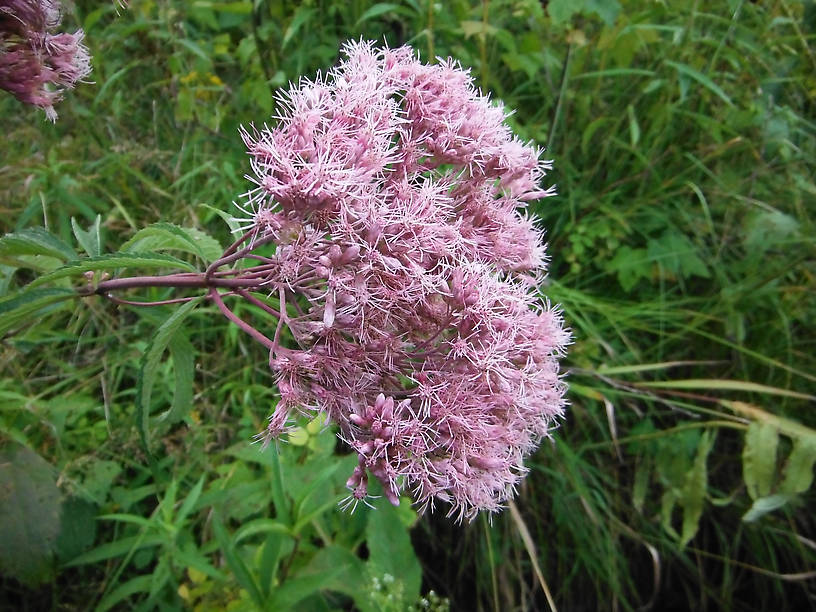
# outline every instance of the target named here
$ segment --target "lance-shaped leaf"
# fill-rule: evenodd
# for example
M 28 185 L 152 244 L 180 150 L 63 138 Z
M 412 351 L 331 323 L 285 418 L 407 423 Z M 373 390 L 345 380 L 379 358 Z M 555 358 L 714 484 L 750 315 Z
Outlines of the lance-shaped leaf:
M 743 462 L 743 476 L 748 492 L 752 499 L 756 499 L 767 496 L 770 492 L 776 467 L 776 458 L 779 435 L 778 430 L 769 423 L 753 422 L 749 425 L 745 438 L 745 443 L 742 456 Z

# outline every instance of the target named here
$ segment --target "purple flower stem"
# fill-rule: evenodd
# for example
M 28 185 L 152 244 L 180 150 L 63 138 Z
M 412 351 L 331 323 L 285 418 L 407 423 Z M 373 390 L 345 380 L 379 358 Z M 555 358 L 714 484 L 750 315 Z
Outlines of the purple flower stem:
M 221 296 L 215 287 L 211 287 L 208 296 L 216 305 L 222 313 L 227 318 L 252 337 L 271 351 L 279 349 L 274 341 L 270 339 L 253 327 L 248 323 L 233 313 L 224 303 Z
M 90 287 L 80 294 L 84 296 L 95 294 L 106 295 L 112 291 L 134 288 L 161 287 L 188 288 L 221 288 L 232 289 L 258 287 L 262 285 L 263 281 L 256 279 L 232 278 L 208 278 L 206 274 L 187 274 L 183 273 L 160 276 L 143 276 L 113 279 L 99 282 L 95 287 Z

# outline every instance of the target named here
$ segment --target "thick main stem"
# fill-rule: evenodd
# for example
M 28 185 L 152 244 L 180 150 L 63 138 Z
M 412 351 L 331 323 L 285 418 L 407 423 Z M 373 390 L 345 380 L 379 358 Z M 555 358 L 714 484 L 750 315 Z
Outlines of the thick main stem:
M 104 295 L 110 292 L 134 288 L 163 287 L 186 288 L 215 288 L 242 289 L 258 287 L 264 284 L 264 280 L 260 279 L 207 277 L 205 273 L 197 274 L 186 274 L 182 273 L 159 276 L 143 276 L 113 279 L 99 282 L 96 286 L 91 286 L 79 292 L 85 297 L 93 294 Z

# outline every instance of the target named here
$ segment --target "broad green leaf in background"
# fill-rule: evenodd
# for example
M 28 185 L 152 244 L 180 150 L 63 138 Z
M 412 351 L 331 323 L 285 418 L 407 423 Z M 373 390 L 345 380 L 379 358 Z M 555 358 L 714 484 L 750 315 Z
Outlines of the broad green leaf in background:
M 645 249 L 637 248 L 634 249 L 628 246 L 624 245 L 617 249 L 615 255 L 606 265 L 608 270 L 617 274 L 618 281 L 623 289 L 628 292 L 642 279 L 646 279 L 650 278 L 652 265 Z
M 559 25 L 566 24 L 575 14 L 584 14 L 595 13 L 608 25 L 613 24 L 621 10 L 621 6 L 617 0 L 551 0 L 547 5 L 548 12 L 554 24 Z
M 61 526 L 56 545 L 59 560 L 63 563 L 75 558 L 93 545 L 96 535 L 97 520 L 96 522 L 97 509 L 95 505 L 79 497 L 69 497 L 62 503 L 61 514 Z
M 403 582 L 406 601 L 414 601 L 420 593 L 421 579 L 422 574 L 420 565 L 412 546 L 408 531 L 400 518 L 398 510 L 389 503 L 378 504 L 377 509 L 369 512 L 366 534 L 366 541 L 370 554 L 368 562 L 373 576 L 379 577 L 388 574 Z
M 51 578 L 54 566 L 53 561 L 57 539 L 60 529 L 60 492 L 56 485 L 56 475 L 53 467 L 36 453 L 21 445 L 12 442 L 0 450 L 0 543 L 0 570 L 32 586 Z
M 661 268 L 669 272 L 671 276 L 679 278 L 687 278 L 694 276 L 706 278 L 710 277 L 710 273 L 705 263 L 698 254 L 695 246 L 683 233 L 668 230 L 658 239 L 653 239 L 648 242 L 647 249 L 648 258 L 661 266 Z

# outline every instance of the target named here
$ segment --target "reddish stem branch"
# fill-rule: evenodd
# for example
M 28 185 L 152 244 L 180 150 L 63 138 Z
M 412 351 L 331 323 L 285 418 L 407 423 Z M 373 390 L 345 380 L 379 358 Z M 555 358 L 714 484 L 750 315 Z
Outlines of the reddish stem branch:
M 216 305 L 222 313 L 226 317 L 240 328 L 259 342 L 272 352 L 276 347 L 276 343 L 257 330 L 248 323 L 233 313 L 224 303 L 216 288 L 212 287 L 209 292 L 208 295 Z

